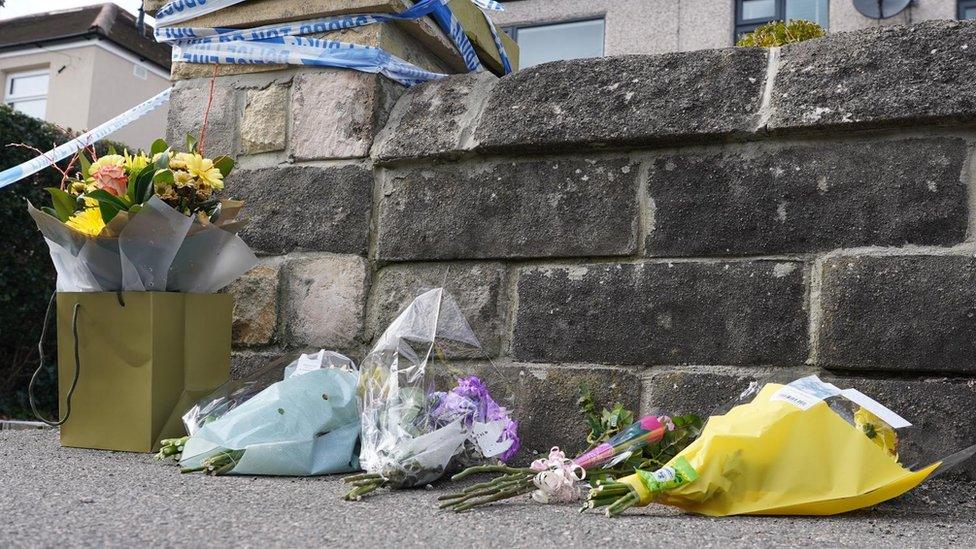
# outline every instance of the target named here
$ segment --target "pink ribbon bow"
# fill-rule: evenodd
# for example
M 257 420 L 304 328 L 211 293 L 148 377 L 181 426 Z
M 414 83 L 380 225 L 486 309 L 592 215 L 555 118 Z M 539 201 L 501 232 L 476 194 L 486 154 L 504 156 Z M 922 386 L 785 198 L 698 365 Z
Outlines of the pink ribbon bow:
M 569 502 L 578 500 L 581 494 L 578 483 L 585 478 L 586 472 L 581 466 L 566 458 L 565 454 L 557 447 L 553 447 L 550 451 L 548 458 L 538 459 L 532 462 L 530 468 L 537 473 L 533 480 L 537 490 L 533 492 L 532 498 L 540 503 L 561 502 Z

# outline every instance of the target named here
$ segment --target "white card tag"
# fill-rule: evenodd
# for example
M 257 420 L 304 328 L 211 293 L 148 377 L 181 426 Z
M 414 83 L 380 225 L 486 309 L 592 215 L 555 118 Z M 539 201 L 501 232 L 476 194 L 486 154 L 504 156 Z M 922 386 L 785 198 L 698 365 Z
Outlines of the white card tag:
M 514 442 L 512 439 L 499 440 L 501 437 L 505 427 L 505 422 L 501 420 L 484 423 L 475 421 L 472 425 L 472 435 L 476 443 L 485 457 L 494 457 L 503 453 L 511 447 Z
M 296 376 L 317 370 L 322 369 L 322 363 L 324 355 L 324 350 L 321 350 L 317 353 L 312 355 L 302 354 L 298 360 L 295 369 L 290 376 Z
M 912 424 L 891 410 L 876 401 L 853 388 L 849 388 L 842 391 L 843 396 L 865 409 L 869 411 L 882 420 L 894 429 L 899 429 L 912 426 Z

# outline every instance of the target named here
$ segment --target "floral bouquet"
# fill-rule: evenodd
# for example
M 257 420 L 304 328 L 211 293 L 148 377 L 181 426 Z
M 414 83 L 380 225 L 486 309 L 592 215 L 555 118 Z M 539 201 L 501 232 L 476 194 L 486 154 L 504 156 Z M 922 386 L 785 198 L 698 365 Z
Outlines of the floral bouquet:
M 292 354 L 273 362 L 242 381 L 229 381 L 184 414 L 183 418 L 189 437 L 167 441 L 158 458 L 178 453 L 182 472 L 203 472 L 214 475 L 237 474 L 266 475 L 318 475 L 350 472 L 358 469 L 357 445 L 360 430 L 357 392 L 358 372 L 350 359 L 338 353 L 322 350 L 315 354 Z
M 527 468 L 488 465 L 471 467 L 454 476 L 452 480 L 460 480 L 476 473 L 492 472 L 501 474 L 492 480 L 473 485 L 457 493 L 439 497 L 440 507 L 459 512 L 531 492 L 533 500 L 544 503 L 577 501 L 581 497 L 583 481 L 589 472 L 601 471 L 593 475 L 591 482 L 624 471 L 633 471 L 636 466 L 660 461 L 661 457 L 668 455 L 687 445 L 697 434 L 702 421 L 696 416 L 669 417 L 648 415 L 594 445 L 585 452 L 570 460 L 558 447 L 552 448 L 547 458 L 537 459 Z
M 659 468 L 641 468 L 612 482 L 604 483 L 590 490 L 588 508 L 605 507 L 607 516 L 616 516 L 632 506 L 643 506 L 656 502 L 709 516 L 748 514 L 771 515 L 831 515 L 875 505 L 912 489 L 927 478 L 973 456 L 976 447 L 967 448 L 943 460 L 913 471 L 900 462 L 898 440 L 901 432 L 912 424 L 856 389 L 841 389 L 812 375 L 785 385 L 769 382 L 756 394 L 750 391 L 742 395 L 754 399 L 710 418 L 699 438 Z
M 473 377 L 459 380 L 458 385 L 446 393 L 429 391 L 432 376 L 430 360 L 434 356 L 443 358 L 452 353 L 480 350 L 480 346 L 454 300 L 441 289 L 433 289 L 419 296 L 395 319 L 379 339 L 362 364 L 360 382 L 362 429 L 362 447 L 359 461 L 365 472 L 344 479 L 353 486 L 344 499 L 355 500 L 381 487 L 402 488 L 422 486 L 440 478 L 451 468 L 499 459 L 510 460 L 518 450 L 517 423 L 510 418 L 507 410 L 496 403 L 480 379 Z
M 193 138 L 187 137 L 187 152 L 174 152 L 164 140 L 154 142 L 149 152 L 116 154 L 112 149 L 107 155 L 96 157 L 92 148 L 90 160 L 83 151 L 77 157 L 81 170 L 71 178 L 66 172 L 60 188 L 48 188 L 53 204 L 38 209 L 28 204 L 29 212 L 47 241 L 58 275 L 57 288 L 61 292 L 136 291 L 173 291 L 191 293 L 213 293 L 233 281 L 256 263 L 255 255 L 236 234 L 244 224 L 236 218 L 243 203 L 218 197 L 235 162 L 229 157 L 206 158 L 200 153 Z

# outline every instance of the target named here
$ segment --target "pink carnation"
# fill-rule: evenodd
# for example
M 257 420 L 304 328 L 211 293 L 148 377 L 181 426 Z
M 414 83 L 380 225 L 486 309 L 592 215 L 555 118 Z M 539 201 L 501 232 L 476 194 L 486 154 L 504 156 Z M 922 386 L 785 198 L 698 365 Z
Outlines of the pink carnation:
M 116 196 L 120 196 L 126 193 L 127 177 L 123 166 L 107 165 L 98 168 L 92 171 L 90 175 L 95 179 L 97 186 Z

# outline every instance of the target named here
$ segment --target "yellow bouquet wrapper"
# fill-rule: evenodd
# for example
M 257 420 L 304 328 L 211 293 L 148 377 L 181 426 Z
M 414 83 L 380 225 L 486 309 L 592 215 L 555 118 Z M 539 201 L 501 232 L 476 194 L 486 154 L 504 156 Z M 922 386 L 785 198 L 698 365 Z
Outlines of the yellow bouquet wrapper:
M 834 411 L 822 397 L 797 390 L 796 383 L 790 385 L 766 384 L 751 403 L 736 406 L 724 415 L 711 417 L 698 439 L 669 462 L 671 469 L 686 459 L 698 477 L 678 487 L 659 492 L 638 488 L 639 474 L 619 480 L 634 487 L 640 505 L 657 502 L 702 515 L 717 516 L 747 514 L 770 515 L 831 515 L 871 506 L 898 496 L 914 488 L 938 469 L 941 461 L 914 472 L 899 463 L 893 449 L 892 429 L 911 424 L 859 392 L 849 389 L 837 393 L 880 415 L 879 428 L 867 437 L 863 422 L 877 416 L 861 412 L 853 425 Z M 798 381 L 814 380 L 826 387 L 837 388 L 812 376 Z

